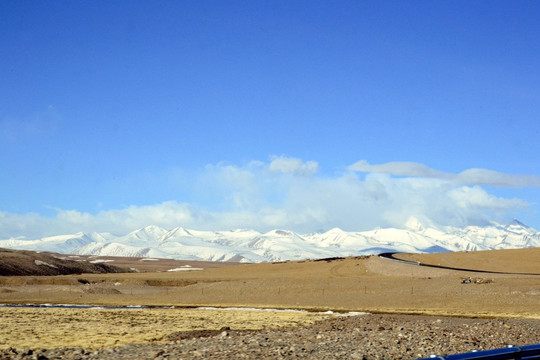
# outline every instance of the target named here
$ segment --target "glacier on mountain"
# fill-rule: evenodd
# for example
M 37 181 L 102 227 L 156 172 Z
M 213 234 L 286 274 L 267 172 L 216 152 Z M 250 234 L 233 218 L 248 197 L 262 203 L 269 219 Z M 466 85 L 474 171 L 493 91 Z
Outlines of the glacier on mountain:
M 404 229 L 390 228 L 381 228 L 360 232 L 347 232 L 337 228 L 324 232 L 301 235 L 287 230 L 274 230 L 264 233 L 251 230 L 211 231 L 192 230 L 179 227 L 169 230 L 154 226 L 149 226 L 118 237 L 109 233 L 80 233 L 47 237 L 39 239 L 26 239 L 22 238 L 0 240 L 0 247 L 27 250 L 50 251 L 67 254 L 164 258 L 191 260 L 252 262 L 260 262 L 294 260 L 366 255 L 384 252 L 425 252 L 468 251 L 533 247 L 540 247 L 540 232 L 516 220 L 507 225 L 493 224 L 484 227 L 472 226 L 457 228 L 438 229 L 423 226 L 416 218 L 410 218 Z

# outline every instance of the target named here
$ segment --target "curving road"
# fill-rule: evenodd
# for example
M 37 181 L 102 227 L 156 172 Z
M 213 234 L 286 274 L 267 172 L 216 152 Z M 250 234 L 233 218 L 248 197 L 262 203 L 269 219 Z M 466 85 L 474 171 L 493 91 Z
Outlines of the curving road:
M 406 264 L 420 266 L 450 270 L 471 272 L 480 273 L 494 274 L 517 275 L 540 275 L 539 273 L 524 273 L 504 272 L 484 270 L 461 268 L 447 266 L 428 264 L 400 259 L 395 257 L 394 255 L 399 253 L 391 252 L 386 253 L 382 253 L 378 255 L 380 258 L 401 263 Z

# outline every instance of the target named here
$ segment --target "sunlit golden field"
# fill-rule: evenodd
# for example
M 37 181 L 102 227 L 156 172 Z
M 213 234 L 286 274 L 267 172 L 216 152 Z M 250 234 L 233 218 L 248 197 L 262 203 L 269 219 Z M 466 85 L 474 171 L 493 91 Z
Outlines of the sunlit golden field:
M 80 347 L 90 349 L 126 344 L 167 341 L 167 335 L 179 331 L 202 330 L 200 329 L 217 330 L 226 327 L 236 330 L 290 327 L 302 324 L 307 325 L 321 319 L 321 315 L 311 313 L 287 312 L 231 311 L 184 309 L 125 309 L 119 310 L 103 309 L 37 308 L 0 308 L 0 348 L 14 347 L 19 348 L 37 348 Z

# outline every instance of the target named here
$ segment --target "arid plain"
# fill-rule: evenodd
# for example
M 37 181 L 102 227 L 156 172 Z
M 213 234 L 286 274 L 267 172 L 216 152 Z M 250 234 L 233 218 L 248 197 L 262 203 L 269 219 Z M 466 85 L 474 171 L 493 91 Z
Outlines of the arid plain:
M 137 310 L 93 309 L 32 309 L 0 307 L 0 320 L 3 324 L 0 347 L 29 347 L 38 340 L 43 347 L 74 346 L 102 347 L 131 342 L 162 341 L 170 332 L 184 330 L 219 329 L 224 326 L 234 329 L 278 328 L 311 323 L 332 316 L 319 313 L 324 311 L 417 314 L 442 316 L 520 318 L 540 319 L 540 248 L 436 254 L 397 254 L 397 258 L 427 264 L 482 271 L 461 271 L 400 263 L 375 256 L 253 264 L 219 264 L 163 260 L 102 258 L 112 265 L 136 268 L 137 273 L 90 274 L 59 276 L 0 277 L 0 304 L 44 304 L 139 305 L 176 307 L 172 309 Z M 202 307 L 241 307 L 310 310 L 306 312 L 287 313 L 199 310 L 191 308 Z M 67 324 L 56 338 L 51 334 L 50 322 Z M 78 332 L 84 333 L 85 342 L 76 342 Z M 66 332 L 71 334 L 74 340 L 66 344 Z M 96 328 L 95 334 L 89 335 L 90 328 Z M 29 342 L 21 339 L 34 339 Z

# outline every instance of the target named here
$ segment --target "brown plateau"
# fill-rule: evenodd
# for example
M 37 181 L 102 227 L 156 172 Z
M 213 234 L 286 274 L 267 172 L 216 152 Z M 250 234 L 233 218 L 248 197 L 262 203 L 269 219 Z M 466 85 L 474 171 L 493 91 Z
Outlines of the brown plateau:
M 119 310 L 95 311 L 86 321 L 82 310 L 58 309 L 53 310 L 0 308 L 0 320 L 12 330 L 4 333 L 4 347 L 13 345 L 25 322 L 35 325 L 37 320 L 48 321 L 64 319 L 76 333 L 76 326 L 68 319 L 77 319 L 78 328 L 85 329 L 88 322 L 109 324 L 104 319 L 109 319 L 120 327 L 104 325 L 116 334 L 124 333 L 123 329 L 139 324 L 151 335 L 138 337 L 114 336 L 91 340 L 96 347 L 109 346 L 116 343 L 158 341 L 174 330 L 218 330 L 223 323 L 232 324 L 231 328 L 268 328 L 312 323 L 321 319 L 305 313 L 292 316 L 271 316 L 266 313 L 251 313 L 247 316 L 234 315 L 226 321 L 213 321 L 219 317 L 214 312 L 189 314 L 187 309 L 198 306 L 303 309 L 311 311 L 357 311 L 375 313 L 414 314 L 478 318 L 518 318 L 540 319 L 540 248 L 529 249 L 437 254 L 397 254 L 398 258 L 428 264 L 473 270 L 492 271 L 494 273 L 453 270 L 400 263 L 375 256 L 253 264 L 236 264 L 180 261 L 160 259 L 79 257 L 79 261 L 111 260 L 106 264 L 134 270 L 128 273 L 88 274 L 49 276 L 0 276 L 0 303 L 15 304 L 35 303 L 121 305 L 175 306 L 175 314 L 156 309 L 153 316 Z M 148 329 L 153 322 L 160 324 L 164 331 L 154 333 Z M 42 341 L 50 347 L 59 345 L 50 339 Z M 203 269 L 189 271 L 177 269 Z M 120 318 L 126 319 L 127 323 L 120 322 Z

